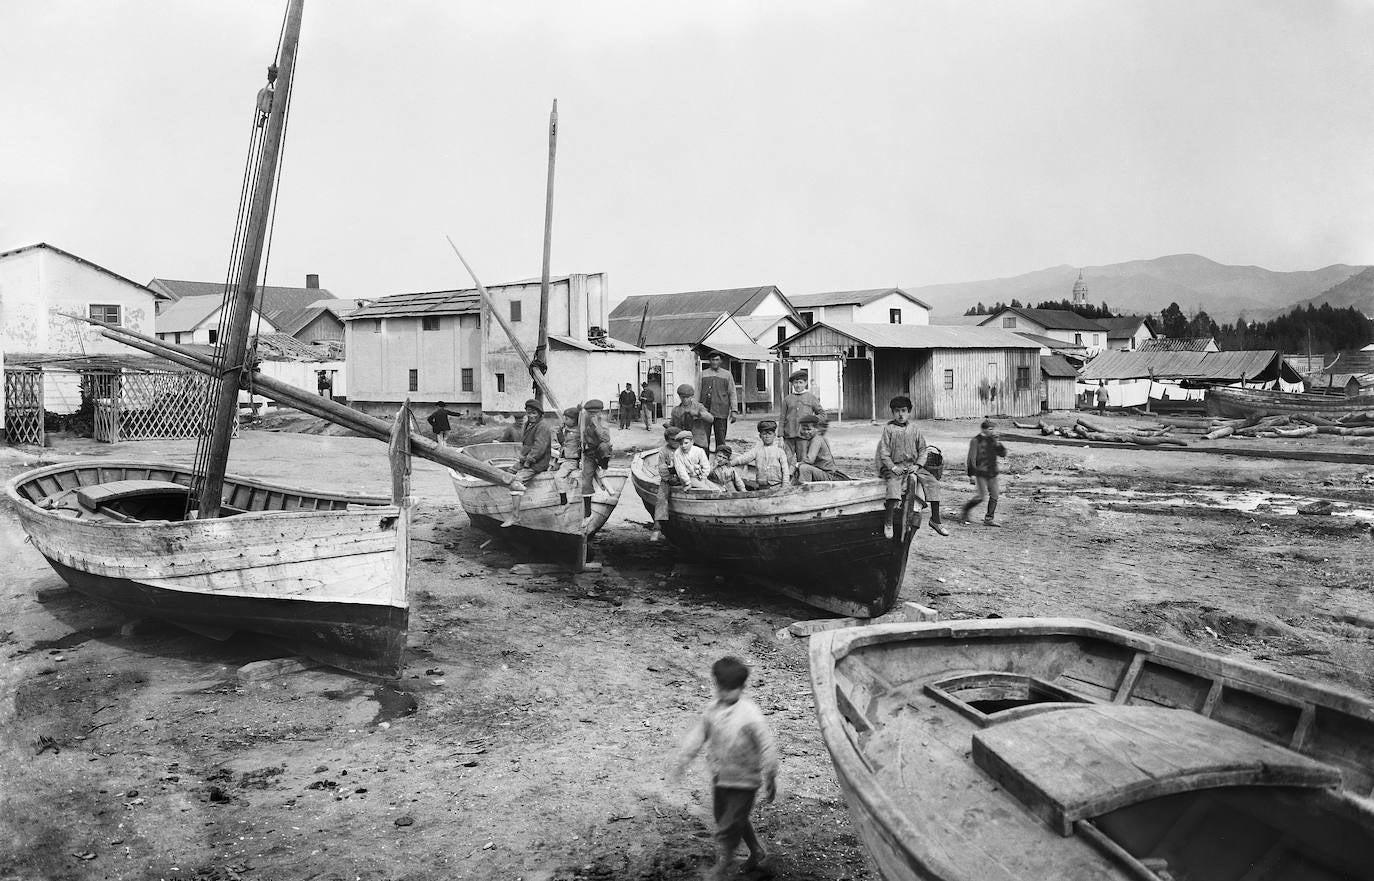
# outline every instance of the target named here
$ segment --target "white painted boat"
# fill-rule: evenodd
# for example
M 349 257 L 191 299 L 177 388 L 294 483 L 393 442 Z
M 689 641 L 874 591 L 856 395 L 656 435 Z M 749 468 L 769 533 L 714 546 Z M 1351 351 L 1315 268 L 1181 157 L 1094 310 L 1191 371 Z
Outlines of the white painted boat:
M 1364 698 L 1268 671 L 1256 666 L 1097 623 L 1066 619 L 1004 619 L 885 625 L 824 632 L 810 637 L 810 664 L 818 720 L 855 826 L 881 876 L 888 881 L 1094 881 L 1101 879 L 1243 881 L 1369 879 L 1374 852 L 1374 704 Z
M 222 518 L 186 519 L 184 513 L 193 471 L 179 466 L 104 461 L 54 465 L 26 472 L 9 481 L 6 491 L 33 545 L 72 588 L 136 615 L 161 619 L 218 639 L 242 630 L 265 635 L 314 660 L 354 672 L 389 677 L 399 676 L 408 625 L 406 511 L 386 499 L 308 492 L 238 477 L 225 477 Z
M 619 502 L 628 475 L 623 468 L 609 468 L 603 475 L 606 491 L 598 491 L 592 498 L 592 512 L 589 520 L 585 517 L 580 474 L 559 482 L 551 471 L 539 475 L 528 484 L 521 506 L 519 522 L 511 527 L 500 527 L 513 510 L 512 497 L 508 488 L 450 470 L 449 474 L 464 510 L 474 525 L 498 537 L 519 543 L 542 558 L 567 564 L 575 570 L 581 570 L 588 560 L 588 539 L 603 527 Z M 520 453 L 520 443 L 485 443 L 462 447 L 459 452 L 497 468 L 514 465 Z
M 818 482 L 767 490 L 742 492 L 673 488 L 669 497 L 669 518 L 665 527 L 666 537 L 695 561 L 734 573 L 749 573 L 773 590 L 837 614 L 876 618 L 894 606 L 904 577 L 912 539 L 921 522 L 912 489 L 902 507 L 901 522 L 892 539 L 884 536 L 886 483 L 877 477 L 846 481 Z M 635 489 L 652 517 L 659 485 L 657 449 L 637 453 L 630 468 Z

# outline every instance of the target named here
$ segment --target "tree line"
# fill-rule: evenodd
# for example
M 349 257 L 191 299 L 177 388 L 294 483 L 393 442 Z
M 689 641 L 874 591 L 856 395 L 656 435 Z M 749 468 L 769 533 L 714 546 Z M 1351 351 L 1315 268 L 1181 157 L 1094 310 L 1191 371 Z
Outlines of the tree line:
M 991 315 L 1007 308 L 1028 308 L 1070 311 L 1091 319 L 1116 317 L 1105 302 L 1096 306 L 1089 304 L 1074 305 L 1070 300 L 1064 299 L 1057 301 L 1045 300 L 1034 305 L 1024 304 L 1018 299 L 1013 298 L 1009 303 L 998 302 L 989 307 L 981 302 L 965 311 L 964 316 Z

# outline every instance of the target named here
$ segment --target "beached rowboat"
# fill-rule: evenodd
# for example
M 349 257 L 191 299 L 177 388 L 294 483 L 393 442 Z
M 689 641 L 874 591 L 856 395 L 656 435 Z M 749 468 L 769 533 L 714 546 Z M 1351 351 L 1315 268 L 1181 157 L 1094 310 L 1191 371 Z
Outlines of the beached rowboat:
M 624 469 L 610 467 L 602 475 L 607 492 L 598 491 L 593 497 L 591 519 L 585 522 L 580 475 L 559 483 L 550 471 L 539 475 L 527 485 L 517 525 L 506 528 L 499 526 L 512 511 L 512 497 L 508 488 L 462 474 L 450 468 L 449 474 L 464 510 L 474 525 L 498 537 L 518 542 L 542 558 L 567 564 L 575 570 L 581 570 L 587 561 L 587 540 L 606 523 L 618 502 L 628 477 Z M 460 453 L 497 468 L 512 464 L 519 458 L 520 443 L 483 443 L 460 448 Z
M 885 625 L 826 632 L 810 637 L 811 674 L 819 723 L 852 816 L 869 854 L 887 881 L 1084 881 L 1102 879 L 1246 881 L 1277 879 L 1370 879 L 1374 851 L 1374 702 L 1236 661 L 1092 622 L 1063 619 L 1009 619 Z
M 911 540 L 920 522 L 913 491 L 909 491 L 901 524 L 892 539 L 884 538 L 885 482 L 879 478 L 821 482 L 746 493 L 674 488 L 670 495 L 666 537 L 698 563 L 758 576 L 765 585 L 802 601 L 839 614 L 870 618 L 886 613 L 895 603 L 905 571 Z M 658 489 L 658 450 L 637 453 L 630 467 L 635 490 L 652 516 Z
M 34 546 L 72 588 L 136 615 L 164 620 L 221 640 L 240 630 L 266 635 L 317 661 L 361 674 L 399 676 L 407 631 L 405 511 L 385 499 L 307 492 L 234 476 L 225 478 L 222 518 L 184 519 L 192 469 L 169 465 L 106 461 L 53 465 L 24 473 L 7 483 L 6 492 Z
M 1207 390 L 1204 401 L 1208 415 L 1232 418 L 1258 416 L 1307 414 L 1335 419 L 1352 412 L 1374 412 L 1374 393 L 1351 396 L 1304 393 L 1292 393 L 1279 391 L 1222 387 L 1214 387 Z

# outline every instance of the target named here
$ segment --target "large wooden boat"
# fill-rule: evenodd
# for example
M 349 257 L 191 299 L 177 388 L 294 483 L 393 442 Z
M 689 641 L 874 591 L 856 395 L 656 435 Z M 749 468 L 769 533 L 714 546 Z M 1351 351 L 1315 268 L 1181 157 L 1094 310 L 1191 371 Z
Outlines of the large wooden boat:
M 185 519 L 184 514 L 194 475 L 189 467 L 103 461 L 54 465 L 20 474 L 5 489 L 31 542 L 72 588 L 138 616 L 161 619 L 218 639 L 242 630 L 267 635 L 316 661 L 365 675 L 399 676 L 407 629 L 405 510 L 386 499 L 308 492 L 236 477 L 225 478 L 221 518 Z
M 875 617 L 888 611 L 896 600 L 906 568 L 911 541 L 920 521 L 912 490 L 903 507 L 902 525 L 890 540 L 884 536 L 885 482 L 876 478 L 818 483 L 752 492 L 726 492 L 674 488 L 670 494 L 666 537 L 696 562 L 719 566 L 732 573 L 749 573 L 777 591 L 828 611 L 859 617 Z M 634 488 L 652 517 L 659 487 L 657 449 L 637 453 L 630 468 Z
M 1374 412 L 1374 394 L 1363 394 L 1354 396 L 1301 393 L 1227 387 L 1214 387 L 1207 390 L 1204 401 L 1207 413 L 1213 416 L 1236 418 L 1259 416 L 1309 414 L 1335 419 L 1352 412 Z
M 474 525 L 500 538 L 515 541 L 542 558 L 565 563 L 575 570 L 581 570 L 588 560 L 588 539 L 603 527 L 618 503 L 629 474 L 623 469 L 610 467 L 602 475 L 606 489 L 593 495 L 591 519 L 585 518 L 580 475 L 559 483 L 551 471 L 537 476 L 526 488 L 517 525 L 503 528 L 500 524 L 508 518 L 512 509 L 512 498 L 509 489 L 450 469 L 449 473 L 462 507 Z M 513 465 L 518 458 L 521 445 L 514 443 L 486 443 L 463 447 L 460 452 L 476 460 L 495 467 Z
M 819 722 L 856 828 L 886 881 L 1051 881 L 1200 879 L 1223 881 L 1368 879 L 1374 862 L 1374 703 L 1200 651 L 1091 622 L 1062 619 L 1007 619 L 876 626 L 820 633 L 810 639 L 811 676 Z

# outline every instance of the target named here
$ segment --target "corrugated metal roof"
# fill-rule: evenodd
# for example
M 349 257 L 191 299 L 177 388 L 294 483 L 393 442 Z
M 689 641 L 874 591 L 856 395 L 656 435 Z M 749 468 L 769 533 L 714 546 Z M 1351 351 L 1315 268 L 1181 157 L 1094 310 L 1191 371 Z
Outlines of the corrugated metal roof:
M 1015 334 L 1037 343 L 1042 347 L 1057 350 L 1086 352 L 1085 345 L 1069 342 L 1051 337 L 1027 332 L 1015 331 Z
M 318 301 L 333 298 L 328 289 L 284 286 L 260 286 L 258 290 L 259 311 L 265 320 L 271 323 L 279 332 L 295 334 L 320 313 L 313 308 Z M 219 301 L 223 299 L 225 287 L 224 282 L 208 282 L 155 278 L 148 284 L 176 298 L 178 302 L 191 298 L 212 297 Z M 183 332 L 191 328 L 174 328 L 169 330 L 163 327 L 163 316 L 170 313 L 170 306 L 158 316 L 158 331 L 163 332 Z
M 1119 316 L 1107 319 L 1095 319 L 1100 323 L 1107 327 L 1109 338 L 1119 338 L 1132 336 L 1145 321 L 1145 316 L 1131 315 L 1129 316 Z
M 1042 355 L 1040 359 L 1040 366 L 1043 374 L 1050 377 L 1059 377 L 1076 378 L 1079 372 L 1061 355 L 1053 354 L 1048 356 Z
M 464 314 L 474 314 L 480 310 L 480 294 L 475 289 L 422 292 L 393 295 L 373 300 L 360 300 L 357 309 L 343 317 L 344 322 L 368 318 L 407 317 Z
M 610 320 L 633 318 L 637 320 L 647 313 L 649 320 L 660 317 L 678 317 L 707 313 L 718 314 L 723 312 L 733 316 L 739 313 L 747 315 L 770 294 L 776 293 L 790 310 L 792 306 L 775 285 L 754 287 L 672 293 L 632 295 L 617 305 L 610 314 Z M 794 311 L 790 311 L 790 317 L 798 318 Z
M 213 315 L 222 306 L 222 294 L 210 295 L 185 297 L 168 303 L 156 317 L 156 332 L 163 334 L 191 332 Z
M 582 351 L 595 352 L 619 352 L 642 353 L 643 349 L 610 337 L 601 338 L 601 344 L 592 342 L 588 340 L 556 335 L 549 335 L 549 341 Z
M 1142 341 L 1137 350 L 1143 352 L 1206 352 L 1211 345 L 1216 345 L 1213 337 L 1198 337 L 1196 338 L 1156 338 Z
M 876 348 L 922 349 L 931 348 L 966 349 L 989 348 L 1039 349 L 1040 345 L 1016 334 L 994 328 L 978 327 L 827 322 L 816 323 L 774 347 L 795 344 L 817 328 L 827 327 L 860 343 Z
M 1297 382 L 1300 378 L 1275 350 L 1263 350 L 1212 352 L 1146 352 L 1138 350 L 1104 352 L 1087 364 L 1081 375 L 1083 381 L 1154 378 L 1159 379 L 1228 382 L 1257 379 L 1274 378 L 1280 368 L 1285 381 Z
M 9 352 L 5 355 L 5 369 L 45 368 L 76 371 L 81 370 L 108 370 L 121 369 L 141 371 L 162 371 L 176 373 L 192 372 L 188 368 L 156 356 L 137 354 L 109 353 L 75 353 Z
M 652 316 L 643 321 L 644 346 L 685 345 L 695 345 L 701 341 L 729 316 L 724 312 L 688 314 L 656 318 Z M 619 319 L 611 317 L 608 330 L 612 337 L 619 339 L 639 340 L 642 317 L 635 315 Z
M 1095 320 L 1086 318 L 1074 312 L 1067 310 L 1026 308 L 1022 307 L 1009 307 L 984 318 L 984 324 L 1009 312 L 1022 316 L 1048 329 L 1106 332 L 1107 327 Z
M 788 298 L 794 307 L 801 308 L 840 305 L 866 305 L 894 293 L 929 310 L 929 304 L 903 289 L 896 287 L 887 288 L 828 292 L 794 295 Z

